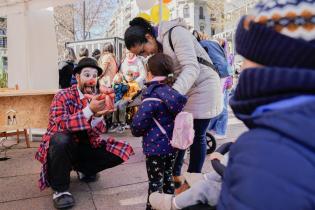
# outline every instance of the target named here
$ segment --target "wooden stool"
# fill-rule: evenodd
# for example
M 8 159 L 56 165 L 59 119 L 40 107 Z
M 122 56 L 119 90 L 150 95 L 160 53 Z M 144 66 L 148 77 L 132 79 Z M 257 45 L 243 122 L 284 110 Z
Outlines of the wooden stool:
M 11 136 L 15 136 L 16 134 L 17 138 L 17 143 L 21 142 L 20 141 L 19 136 L 20 134 L 24 134 L 25 138 L 25 140 L 27 148 L 30 148 L 30 144 L 28 135 L 27 130 L 28 129 L 25 129 L 22 131 L 17 130 L 13 132 L 9 132 L 5 131 L 4 132 L 0 132 L 0 137 L 4 137 L 6 138 Z

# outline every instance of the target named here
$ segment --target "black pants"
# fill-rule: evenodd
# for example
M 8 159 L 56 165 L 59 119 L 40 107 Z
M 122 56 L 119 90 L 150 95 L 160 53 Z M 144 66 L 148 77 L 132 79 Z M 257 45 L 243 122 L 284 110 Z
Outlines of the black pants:
M 147 156 L 146 159 L 146 167 L 149 181 L 149 185 L 147 203 L 147 210 L 151 209 L 151 206 L 149 202 L 149 198 L 150 194 L 157 191 L 166 193 L 167 194 L 174 194 L 174 189 L 175 189 L 172 175 L 173 167 L 176 156 L 176 154 L 168 154 L 170 155 L 154 156 Z
M 91 147 L 88 137 L 87 133 L 82 131 L 83 132 L 69 133 L 57 133 L 52 136 L 50 143 L 48 154 L 48 172 L 49 182 L 53 190 L 60 192 L 66 191 L 69 189 L 70 179 L 70 173 L 72 169 L 77 170 L 87 175 L 93 175 L 102 170 L 116 166 L 122 163 L 123 161 L 120 157 L 106 151 L 104 146 L 96 149 Z M 74 141 L 74 136 L 77 136 L 79 138 L 79 142 Z

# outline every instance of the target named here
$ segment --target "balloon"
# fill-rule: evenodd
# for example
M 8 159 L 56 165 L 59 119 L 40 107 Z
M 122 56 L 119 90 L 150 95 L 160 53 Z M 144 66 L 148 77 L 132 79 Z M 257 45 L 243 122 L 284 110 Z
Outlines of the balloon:
M 164 2 L 166 4 L 171 2 L 171 0 L 163 0 L 163 4 Z
M 154 5 L 156 1 L 154 0 L 136 0 L 136 2 L 138 6 L 141 10 L 147 10 L 151 8 L 153 5 L 154 7 Z
M 142 12 L 140 13 L 136 16 L 141 17 L 150 22 L 151 20 L 151 16 L 149 14 Z
M 159 21 L 159 11 L 160 7 L 159 5 L 155 5 L 155 6 L 151 8 L 151 19 L 155 24 L 159 23 L 160 19 Z M 163 4 L 162 7 L 162 20 L 165 21 L 169 20 L 170 16 L 170 11 L 167 7 L 167 6 Z

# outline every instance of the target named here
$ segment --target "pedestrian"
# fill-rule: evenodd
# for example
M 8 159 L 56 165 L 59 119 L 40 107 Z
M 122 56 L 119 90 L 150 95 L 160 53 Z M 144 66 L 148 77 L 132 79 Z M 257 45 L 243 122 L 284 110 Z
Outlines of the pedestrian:
M 128 89 L 128 84 L 124 81 L 122 73 L 117 73 L 114 78 L 113 81 L 113 88 L 115 92 L 115 101 L 114 99 L 115 107 L 115 111 L 113 112 L 112 121 L 112 125 L 109 129 L 109 132 L 114 132 L 119 131 L 117 132 L 122 133 L 124 130 L 125 125 L 126 127 L 126 111 L 129 101 L 124 99 L 123 96 L 127 93 Z
M 120 70 L 126 78 L 128 70 L 129 71 L 132 71 L 135 76 L 135 81 L 140 85 L 138 86 L 143 87 L 146 78 L 146 74 L 144 66 L 142 60 L 137 56 L 131 52 L 127 52 L 124 60 L 121 65 Z
M 81 49 L 80 47 L 79 54 L 79 60 L 78 58 L 79 62 L 82 58 L 88 58 L 89 56 L 89 51 L 86 47 L 82 47 Z
M 75 201 L 72 195 L 69 191 L 70 179 L 70 173 L 72 169 L 77 170 L 79 179 L 86 182 L 95 181 L 97 173 L 105 169 L 119 165 L 128 159 L 133 153 L 133 149 L 128 143 L 116 141 L 112 138 L 105 138 L 102 134 L 107 130 L 104 121 L 104 115 L 110 114 L 110 110 L 106 110 L 106 99 L 99 99 L 100 95 L 96 95 L 89 101 L 83 94 L 93 94 L 96 88 L 97 76 L 101 74 L 102 69 L 98 67 L 97 62 L 91 58 L 82 58 L 73 72 L 76 77 L 78 84 L 66 89 L 59 91 L 55 96 L 52 102 L 49 115 L 49 125 L 36 154 L 35 158 L 43 164 L 39 182 L 41 191 L 49 186 L 54 190 L 53 197 L 54 206 L 58 209 L 68 208 L 74 206 Z
M 73 48 L 67 47 L 64 52 L 64 59 L 58 64 L 59 72 L 59 88 L 63 89 L 71 86 L 71 79 L 73 74 L 73 70 L 75 66 L 76 58 Z
M 98 61 L 101 55 L 101 53 L 99 49 L 95 49 L 92 54 L 92 57 L 97 61 Z
M 217 140 L 224 139 L 226 138 L 227 127 L 228 123 L 228 106 L 229 96 L 233 85 L 232 72 L 231 72 L 232 68 L 231 63 L 232 61 L 228 51 L 227 41 L 224 39 L 219 39 L 221 40 L 216 40 L 219 44 L 224 54 L 224 58 L 227 64 L 226 68 L 231 69 L 226 71 L 228 71 L 232 74 L 228 76 L 220 79 L 223 96 L 223 110 L 220 115 L 212 119 L 209 126 L 209 130 Z
M 193 114 L 194 120 L 194 124 L 195 136 L 193 144 L 190 149 L 190 158 L 188 172 L 193 172 L 200 173 L 206 156 L 206 133 L 210 120 L 220 114 L 222 110 L 222 93 L 220 90 L 220 79 L 216 71 L 210 67 L 211 61 L 207 53 L 189 31 L 182 18 L 171 21 L 161 22 L 158 29 L 152 27 L 145 19 L 137 17 L 130 22 L 130 26 L 126 31 L 124 37 L 126 47 L 132 52 L 137 55 L 141 55 L 146 56 L 162 52 L 170 56 L 174 63 L 174 75 L 176 80 L 172 87 L 179 93 L 188 97 L 188 102 L 183 110 Z M 174 168 L 174 178 L 177 185 L 181 185 L 181 170 L 185 151 L 179 151 L 177 159 Z M 171 46 L 172 42 L 173 50 Z
M 146 155 L 146 166 L 149 182 L 147 205 L 146 210 L 152 210 L 151 206 L 149 202 L 149 195 L 157 191 L 169 194 L 174 194 L 174 185 L 172 175 L 173 166 L 176 155 L 176 150 L 171 146 L 170 141 L 174 125 L 175 116 L 180 112 L 181 112 L 187 100 L 186 97 L 171 88 L 173 81 L 173 65 L 171 57 L 161 53 L 157 53 L 148 60 L 147 69 L 147 87 L 143 94 L 143 100 L 138 111 L 133 119 L 131 126 L 131 131 L 134 136 L 142 136 L 143 140 L 142 145 L 144 154 Z M 166 133 L 167 134 L 163 134 L 158 126 L 162 126 Z M 159 124 L 159 125 L 154 121 L 155 119 Z
M 277 210 L 281 209 L 290 210 L 315 210 L 315 187 L 314 183 L 315 171 L 315 119 L 315 0 L 285 0 L 281 1 L 265 0 L 257 4 L 251 14 L 242 18 L 237 28 L 236 35 L 236 52 L 244 57 L 243 68 L 235 93 L 230 100 L 230 105 L 237 118 L 243 121 L 249 130 L 242 134 L 232 146 L 229 155 L 229 162 L 223 176 L 222 190 L 217 209 L 222 210 L 229 209 L 238 210 L 242 209 L 269 210 Z
M 117 67 L 116 59 L 114 53 L 114 48 L 112 44 L 110 43 L 108 43 L 103 47 L 101 56 L 99 59 L 98 63 L 100 67 L 101 67 L 103 71 L 99 78 L 99 84 L 107 87 L 111 87 L 113 80 L 113 79 L 116 74 L 118 70 L 118 65 Z

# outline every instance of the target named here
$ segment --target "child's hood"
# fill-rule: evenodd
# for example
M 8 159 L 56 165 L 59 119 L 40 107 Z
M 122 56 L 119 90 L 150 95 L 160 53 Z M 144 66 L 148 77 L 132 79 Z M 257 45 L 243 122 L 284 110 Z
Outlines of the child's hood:
M 182 111 L 183 108 L 187 101 L 187 97 L 183 95 L 182 95 L 168 85 L 157 82 L 152 82 L 151 84 L 150 82 L 148 87 L 145 91 L 143 95 L 143 98 L 158 98 L 162 100 L 167 107 L 170 112 L 176 114 Z

